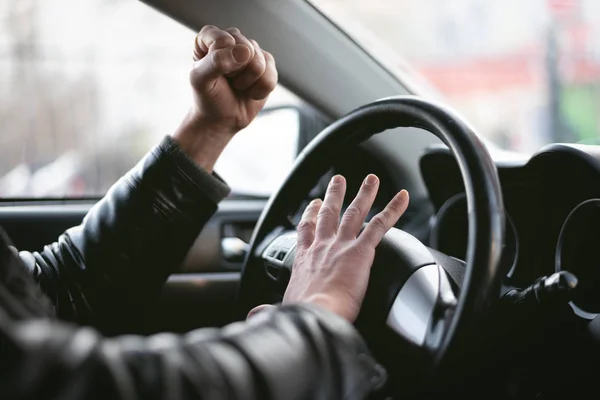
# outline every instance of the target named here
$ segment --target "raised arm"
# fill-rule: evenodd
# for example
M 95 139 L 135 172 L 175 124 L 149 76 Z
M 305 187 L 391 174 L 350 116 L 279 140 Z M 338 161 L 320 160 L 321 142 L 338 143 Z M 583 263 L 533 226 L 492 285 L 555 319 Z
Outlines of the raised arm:
M 272 56 L 233 28 L 226 31 L 207 25 L 196 37 L 194 48 L 194 61 L 190 76 L 194 97 L 193 106 L 172 138 L 166 138 L 131 171 L 114 185 L 107 194 L 88 214 L 80 226 L 70 229 L 54 243 L 38 253 L 21 252 L 21 257 L 43 289 L 53 301 L 58 317 L 96 326 L 111 334 L 136 326 L 140 308 L 159 291 L 168 276 L 180 263 L 205 224 L 229 189 L 213 172 L 214 165 L 224 148 L 236 133 L 248 125 L 263 107 L 269 94 L 277 85 L 277 73 Z

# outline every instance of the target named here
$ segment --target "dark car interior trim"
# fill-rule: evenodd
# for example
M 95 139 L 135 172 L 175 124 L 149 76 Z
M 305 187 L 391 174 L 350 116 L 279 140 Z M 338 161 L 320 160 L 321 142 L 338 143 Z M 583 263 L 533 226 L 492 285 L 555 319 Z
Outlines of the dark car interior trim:
M 148 333 L 164 331 L 185 332 L 202 326 L 221 326 L 231 321 L 239 280 L 242 258 L 233 261 L 224 259 L 221 249 L 221 241 L 227 237 L 235 237 L 247 243 L 254 226 L 267 201 L 260 199 L 249 200 L 225 199 L 221 203 L 217 212 L 205 227 L 188 254 L 180 270 L 169 278 L 157 303 L 149 306 L 145 320 L 147 324 L 146 329 Z M 54 202 L 47 204 L 37 202 L 30 205 L 25 204 L 13 205 L 6 203 L 0 206 L 0 224 L 6 231 L 16 247 L 21 250 L 41 250 L 43 246 L 50 244 L 67 229 L 78 225 L 95 203 L 65 202 L 61 204 Z

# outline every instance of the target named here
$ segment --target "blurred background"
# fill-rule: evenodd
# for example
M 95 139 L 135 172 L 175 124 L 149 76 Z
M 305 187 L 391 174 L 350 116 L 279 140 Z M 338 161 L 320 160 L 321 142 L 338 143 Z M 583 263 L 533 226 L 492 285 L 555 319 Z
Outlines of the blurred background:
M 600 131 L 600 0 L 314 0 L 313 2 L 369 50 L 378 51 L 382 60 L 391 60 L 390 70 L 419 76 L 421 86 L 427 85 L 467 118 L 481 134 L 502 148 L 529 153 L 550 142 L 597 141 Z M 402 60 L 392 57 L 397 54 Z
M 134 0 L 0 0 L 0 198 L 63 198 L 100 196 L 162 137 L 174 131 L 192 101 L 187 81 L 195 33 Z M 527 154 L 550 142 L 573 142 L 596 143 L 600 130 L 600 0 L 314 0 L 310 1 L 403 80 L 408 78 L 419 92 L 443 100 L 463 114 L 487 140 L 505 149 Z M 216 167 L 238 195 L 269 196 L 292 164 L 298 145 L 298 117 L 287 109 L 265 114 L 247 129 L 254 132 L 237 136 Z M 269 107 L 294 106 L 302 102 L 280 85 L 269 101 Z M 276 146 L 282 151 L 262 154 L 266 145 Z

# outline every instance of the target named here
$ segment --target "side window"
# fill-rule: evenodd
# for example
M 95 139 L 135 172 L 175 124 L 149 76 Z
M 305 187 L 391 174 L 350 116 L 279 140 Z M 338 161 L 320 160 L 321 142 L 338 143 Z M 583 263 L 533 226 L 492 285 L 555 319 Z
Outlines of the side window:
M 217 162 L 215 169 L 228 183 L 232 188 L 232 195 L 268 197 L 278 186 L 282 182 L 293 163 L 298 150 L 300 126 L 300 116 L 296 109 L 291 107 L 273 108 L 267 108 L 245 130 L 240 132 L 234 137 Z
M 127 0 L 8 0 L 0 3 L 0 71 L 0 198 L 72 198 L 99 197 L 155 144 L 175 130 L 192 102 L 188 76 L 195 33 L 139 2 Z M 279 86 L 272 95 L 265 110 L 247 129 L 236 136 L 219 161 L 216 170 L 230 185 L 236 195 L 268 196 L 276 187 L 292 164 L 298 149 L 300 125 L 299 114 L 294 107 L 301 104 L 292 93 Z

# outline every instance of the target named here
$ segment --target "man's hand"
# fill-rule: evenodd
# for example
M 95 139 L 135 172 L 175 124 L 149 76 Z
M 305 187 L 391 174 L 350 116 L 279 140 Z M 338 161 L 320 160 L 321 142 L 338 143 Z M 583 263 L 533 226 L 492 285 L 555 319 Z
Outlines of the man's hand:
M 204 27 L 196 37 L 193 57 L 194 61 L 190 79 L 194 94 L 194 103 L 192 109 L 174 136 L 184 150 L 203 168 L 211 172 L 218 157 L 226 145 L 237 132 L 249 125 L 263 107 L 268 96 L 276 86 L 278 77 L 273 56 L 260 48 L 257 42 L 246 38 L 236 27 L 224 30 L 209 25 Z
M 359 233 L 376 196 L 379 185 L 379 179 L 373 174 L 367 176 L 359 192 L 344 214 L 340 222 L 341 209 L 346 189 L 345 179 L 338 175 L 333 177 L 327 190 L 324 201 L 313 200 L 306 209 L 298 228 L 298 238 L 296 256 L 290 281 L 282 303 L 312 303 L 334 312 L 353 323 L 359 313 L 366 290 L 375 253 L 375 249 L 387 231 L 391 229 L 405 211 L 409 203 L 408 191 L 402 190 L 390 201 L 383 211 L 372 218 L 360 235 Z

